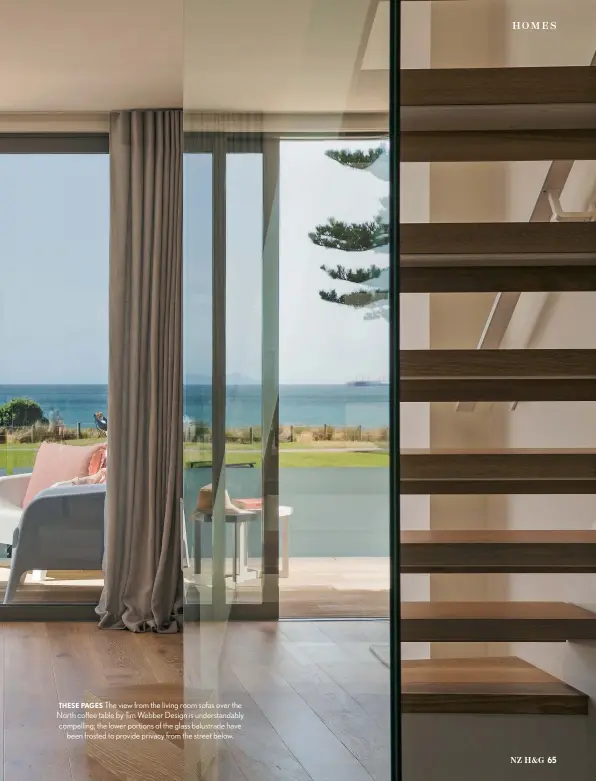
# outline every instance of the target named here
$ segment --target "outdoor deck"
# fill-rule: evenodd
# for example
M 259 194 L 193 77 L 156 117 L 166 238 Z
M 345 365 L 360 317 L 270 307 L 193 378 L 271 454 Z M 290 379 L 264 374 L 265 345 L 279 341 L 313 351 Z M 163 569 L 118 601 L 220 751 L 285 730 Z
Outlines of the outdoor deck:
M 383 557 L 302 558 L 290 558 L 289 578 L 280 578 L 280 616 L 290 618 L 387 617 L 389 606 L 389 559 Z M 16 603 L 91 603 L 98 600 L 103 583 L 101 572 L 85 571 L 49 571 L 45 583 L 34 582 L 31 573 L 27 575 L 25 583 L 18 589 Z M 255 602 L 260 599 L 259 580 L 242 584 L 237 587 L 235 597 L 237 601 Z M 0 599 L 3 595 L 5 584 L 8 578 L 8 561 L 0 565 Z M 189 601 L 194 601 L 191 591 L 188 595 Z

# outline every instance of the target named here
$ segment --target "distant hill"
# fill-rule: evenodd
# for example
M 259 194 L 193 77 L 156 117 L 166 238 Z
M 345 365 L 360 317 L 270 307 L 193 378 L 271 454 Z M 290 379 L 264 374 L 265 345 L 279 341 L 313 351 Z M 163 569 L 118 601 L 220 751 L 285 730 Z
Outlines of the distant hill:
M 233 373 L 227 376 L 228 385 L 255 385 L 260 384 L 260 381 L 252 378 L 250 378 L 238 373 Z M 184 383 L 187 385 L 210 385 L 212 380 L 211 375 L 195 374 L 192 373 L 184 376 Z

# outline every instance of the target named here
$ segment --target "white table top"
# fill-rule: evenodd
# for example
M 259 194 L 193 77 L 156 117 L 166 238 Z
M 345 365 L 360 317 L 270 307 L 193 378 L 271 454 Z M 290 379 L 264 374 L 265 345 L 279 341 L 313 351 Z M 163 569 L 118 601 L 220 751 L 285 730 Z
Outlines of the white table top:
M 226 522 L 230 523 L 253 519 L 257 519 L 261 514 L 261 508 L 248 510 L 238 508 L 235 512 L 226 512 Z M 205 522 L 212 522 L 212 515 L 201 511 L 195 511 L 192 517 L 197 520 L 202 520 Z M 279 507 L 279 518 L 285 518 L 293 515 L 293 507 L 281 505 Z

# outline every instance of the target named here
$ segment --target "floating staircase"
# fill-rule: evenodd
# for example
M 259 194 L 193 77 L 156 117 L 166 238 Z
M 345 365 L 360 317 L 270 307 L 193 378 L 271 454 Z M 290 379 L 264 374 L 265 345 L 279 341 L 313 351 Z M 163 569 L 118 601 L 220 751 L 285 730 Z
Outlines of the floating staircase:
M 596 158 L 596 67 L 520 68 L 402 70 L 401 75 L 401 116 L 400 153 L 402 162 L 549 160 L 592 160 Z M 404 224 L 400 226 L 400 292 L 405 293 L 596 291 L 596 222 L 534 222 L 469 224 Z M 596 350 L 449 350 L 401 351 L 400 359 L 402 402 L 596 401 Z M 512 658 L 432 659 L 402 662 L 402 709 L 408 714 L 586 715 L 588 697 L 521 660 Z M 401 494 L 596 494 L 596 450 L 430 450 L 401 451 Z M 401 573 L 447 573 L 596 572 L 596 531 L 430 531 L 401 532 Z M 596 614 L 567 602 L 430 602 L 401 603 L 401 640 L 408 642 L 490 642 L 596 640 Z M 510 767 L 482 767 L 484 779 L 504 778 Z M 554 754 L 566 728 L 551 723 Z M 565 778 L 560 764 L 548 777 Z M 447 763 L 438 778 L 450 777 Z M 411 731 L 412 746 L 420 735 Z

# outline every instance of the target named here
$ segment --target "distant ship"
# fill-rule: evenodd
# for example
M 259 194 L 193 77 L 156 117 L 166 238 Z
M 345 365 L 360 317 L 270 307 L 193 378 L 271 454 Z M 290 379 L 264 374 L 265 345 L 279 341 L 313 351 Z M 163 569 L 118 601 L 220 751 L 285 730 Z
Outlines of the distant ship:
M 380 380 L 356 380 L 347 382 L 346 385 L 354 387 L 367 387 L 384 386 L 388 386 L 390 383 Z

